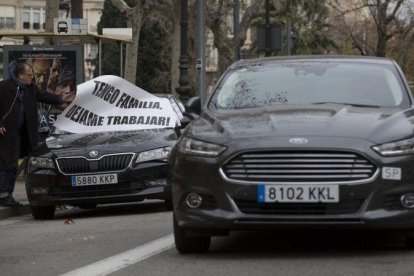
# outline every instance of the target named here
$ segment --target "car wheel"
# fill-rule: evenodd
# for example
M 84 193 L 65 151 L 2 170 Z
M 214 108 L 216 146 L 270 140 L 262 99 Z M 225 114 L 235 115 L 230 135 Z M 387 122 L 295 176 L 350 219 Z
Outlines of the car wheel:
M 36 219 L 49 219 L 53 218 L 55 211 L 55 207 L 54 205 L 52 206 L 31 206 L 31 210 L 32 216 Z
M 173 207 L 172 200 L 170 199 L 166 200 L 164 202 L 165 207 L 168 211 L 172 211 L 173 209 Z
M 176 248 L 180 254 L 193 253 L 203 253 L 208 251 L 210 246 L 211 238 L 210 236 L 187 236 L 184 229 L 178 226 L 178 224 L 174 215 L 173 221 L 174 229 L 174 234 L 175 244 Z
M 93 209 L 97 207 L 97 204 L 84 204 L 77 206 L 82 209 Z

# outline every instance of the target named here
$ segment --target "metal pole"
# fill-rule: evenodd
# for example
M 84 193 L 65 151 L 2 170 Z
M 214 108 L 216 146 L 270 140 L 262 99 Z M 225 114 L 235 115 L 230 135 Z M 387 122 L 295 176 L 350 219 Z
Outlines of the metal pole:
M 197 51 L 197 58 L 196 65 L 198 85 L 199 93 L 202 106 L 206 101 L 205 81 L 205 61 L 204 63 L 205 57 L 205 0 L 197 0 L 197 40 L 198 44 Z
M 189 60 L 187 52 L 187 37 L 188 15 L 188 0 L 181 0 L 180 4 L 181 8 L 181 20 L 180 24 L 181 28 L 180 35 L 181 39 L 180 40 L 180 58 L 179 63 L 180 63 L 179 67 L 180 71 L 179 84 L 180 85 L 176 90 L 182 100 L 186 100 L 189 98 L 191 89 L 189 85 L 188 70 L 189 64 Z
M 102 74 L 102 65 L 101 67 L 102 63 L 102 41 L 103 40 L 99 39 L 98 46 L 98 51 L 99 55 L 98 62 L 98 71 L 100 77 Z
M 287 39 L 286 43 L 287 49 L 287 55 L 291 55 L 291 46 L 292 48 L 291 43 L 291 23 L 289 18 L 287 21 L 287 34 L 286 39 Z
M 124 43 L 120 42 L 120 76 L 121 78 L 125 77 L 123 75 L 123 44 Z
M 234 0 L 233 13 L 233 24 L 235 47 L 235 61 L 239 60 L 240 58 L 240 46 L 239 48 L 240 38 L 240 0 Z
M 269 0 L 266 0 L 265 7 L 265 16 L 266 20 L 265 35 L 265 56 L 270 56 L 271 52 L 271 43 L 270 39 L 271 41 L 270 16 L 270 9 Z
M 286 33 L 287 31 L 286 39 L 287 39 L 286 43 L 287 49 L 287 55 L 291 55 L 291 38 L 291 18 L 290 20 L 291 14 L 291 2 L 292 1 L 288 0 L 288 15 L 287 24 L 287 28 Z

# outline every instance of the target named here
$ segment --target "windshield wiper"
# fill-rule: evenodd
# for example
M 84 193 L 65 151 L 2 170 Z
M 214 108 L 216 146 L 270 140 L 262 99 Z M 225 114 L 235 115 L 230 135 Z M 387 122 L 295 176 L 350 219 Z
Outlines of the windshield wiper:
M 376 105 L 372 105 L 360 104 L 352 103 L 336 102 L 331 102 L 328 101 L 324 102 L 315 102 L 310 104 L 334 104 L 345 105 L 349 105 L 357 107 L 365 107 L 380 108 L 380 106 Z

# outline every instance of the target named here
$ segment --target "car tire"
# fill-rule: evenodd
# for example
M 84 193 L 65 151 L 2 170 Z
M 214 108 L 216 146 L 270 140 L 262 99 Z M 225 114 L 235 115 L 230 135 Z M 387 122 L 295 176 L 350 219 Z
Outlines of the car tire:
M 165 207 L 168 211 L 172 211 L 173 209 L 173 204 L 171 199 L 167 199 L 169 200 L 165 200 L 164 203 Z
M 178 226 L 175 215 L 173 219 L 175 245 L 177 250 L 180 254 L 195 253 L 203 253 L 208 252 L 210 246 L 211 240 L 211 236 L 187 236 L 184 229 Z
M 55 207 L 54 205 L 52 206 L 31 206 L 31 210 L 32 216 L 36 219 L 49 219 L 53 218 L 55 211 Z

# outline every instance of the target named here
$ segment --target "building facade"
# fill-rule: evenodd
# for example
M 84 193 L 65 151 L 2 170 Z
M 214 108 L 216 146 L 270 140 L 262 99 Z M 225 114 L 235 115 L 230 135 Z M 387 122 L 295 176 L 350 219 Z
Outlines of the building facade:
M 36 33 L 45 31 L 46 15 L 46 0 L 0 0 L 0 32 L 31 32 Z M 104 0 L 83 0 L 83 18 L 88 18 L 88 32 L 93 33 L 97 33 L 97 23 L 99 22 L 102 12 Z M 97 45 L 93 44 L 85 44 L 84 55 L 87 58 L 92 59 L 96 58 L 97 52 Z M 0 48 L 4 45 L 20 45 L 25 42 L 21 39 L 5 38 L 0 39 Z M 64 18 L 71 17 L 70 10 L 60 9 L 59 12 L 59 17 Z M 62 8 L 70 6 L 70 0 L 60 0 L 59 3 Z M 30 44 L 41 44 L 45 42 L 40 37 L 39 39 L 31 41 Z M 3 65 L 1 62 L 0 67 L 0 80 L 3 75 Z M 86 78 L 90 78 L 90 76 L 86 76 Z

